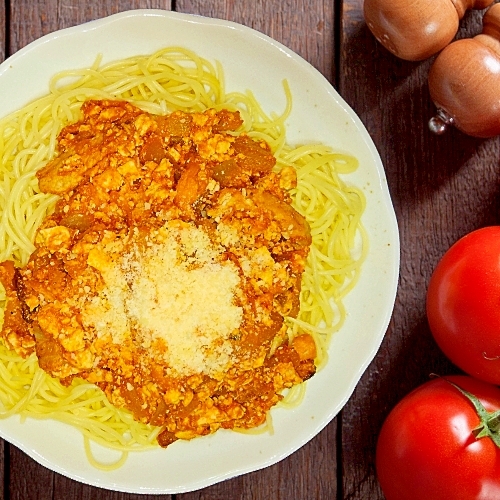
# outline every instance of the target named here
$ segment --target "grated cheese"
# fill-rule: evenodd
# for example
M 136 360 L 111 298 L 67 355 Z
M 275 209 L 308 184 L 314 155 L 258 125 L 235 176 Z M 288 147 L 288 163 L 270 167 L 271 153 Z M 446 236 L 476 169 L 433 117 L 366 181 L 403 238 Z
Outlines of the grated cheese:
M 83 311 L 83 320 L 86 325 L 94 328 L 99 338 L 110 337 L 113 343 L 119 344 L 131 339 L 145 349 L 151 350 L 158 346 L 164 346 L 162 355 L 167 366 L 180 375 L 199 373 L 215 376 L 228 368 L 232 361 L 233 349 L 230 338 L 231 334 L 240 327 L 243 315 L 243 309 L 235 304 L 235 293 L 240 281 L 237 267 L 230 261 L 221 259 L 221 248 L 211 242 L 207 234 L 199 228 L 177 221 L 172 221 L 140 242 L 135 234 L 128 243 L 128 250 L 117 253 L 117 244 L 105 245 L 100 250 L 89 255 L 89 264 L 100 270 L 105 284 L 98 294 L 91 298 Z

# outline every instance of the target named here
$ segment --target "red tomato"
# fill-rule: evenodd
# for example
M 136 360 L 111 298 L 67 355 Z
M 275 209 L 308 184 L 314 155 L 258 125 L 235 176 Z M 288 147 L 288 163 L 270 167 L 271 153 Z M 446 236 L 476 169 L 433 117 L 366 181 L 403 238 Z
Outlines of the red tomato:
M 486 381 L 500 385 L 500 226 L 492 226 L 473 231 L 455 243 L 445 254 L 435 269 L 430 281 L 427 294 L 427 315 L 431 331 L 438 345 L 449 359 L 468 374 Z
M 476 439 L 471 431 L 481 423 L 472 402 L 444 378 L 429 381 L 413 391 L 400 401 L 391 412 L 384 423 L 379 436 L 376 455 L 376 465 L 379 482 L 387 500 L 500 500 L 500 450 L 490 437 Z M 488 411 L 500 410 L 500 390 L 494 386 L 467 376 L 454 376 L 446 378 L 477 397 Z

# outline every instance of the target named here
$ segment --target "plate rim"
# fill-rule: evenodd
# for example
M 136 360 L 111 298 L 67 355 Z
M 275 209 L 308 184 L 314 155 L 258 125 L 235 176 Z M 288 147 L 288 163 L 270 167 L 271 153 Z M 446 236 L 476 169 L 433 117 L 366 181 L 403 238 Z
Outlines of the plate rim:
M 258 38 L 273 46 L 307 70 L 316 80 L 321 81 L 327 92 L 349 116 L 361 134 L 376 163 L 380 190 L 384 196 L 385 208 L 391 223 L 390 228 L 394 231 L 390 238 L 394 245 L 392 265 L 390 269 L 392 288 L 388 297 L 392 307 L 387 309 L 381 322 L 384 332 L 378 338 L 378 342 L 373 344 L 370 354 L 352 378 L 350 386 L 346 390 L 343 398 L 319 424 L 295 446 L 286 452 L 269 458 L 257 467 L 250 465 L 246 470 L 230 471 L 215 478 L 201 480 L 184 489 L 134 489 L 122 488 L 118 485 L 101 484 L 69 473 L 63 468 L 47 460 L 23 443 L 4 436 L 3 429 L 0 427 L 0 435 L 25 452 L 40 464 L 67 477 L 92 486 L 118 491 L 143 494 L 166 493 L 174 494 L 192 491 L 247 473 L 265 468 L 286 458 L 308 442 L 330 423 L 351 397 L 360 379 L 376 355 L 384 338 L 392 316 L 397 292 L 400 264 L 400 242 L 397 218 L 392 203 L 383 165 L 375 145 L 361 120 L 326 78 L 306 60 L 279 42 L 261 32 L 247 26 L 231 21 L 194 14 L 188 14 L 159 9 L 131 9 L 51 32 L 33 41 L 0 63 L 0 83 L 3 74 L 9 70 L 16 62 L 40 46 L 50 42 L 54 39 L 69 36 L 74 32 L 88 32 L 124 18 L 143 17 L 155 17 L 170 18 L 190 23 L 207 24 L 231 28 Z

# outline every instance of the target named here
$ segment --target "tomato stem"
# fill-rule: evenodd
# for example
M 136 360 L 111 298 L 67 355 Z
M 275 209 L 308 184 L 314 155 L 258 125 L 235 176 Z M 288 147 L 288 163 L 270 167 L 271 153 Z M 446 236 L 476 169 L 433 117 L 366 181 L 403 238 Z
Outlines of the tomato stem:
M 467 397 L 474 407 L 480 420 L 480 424 L 472 430 L 472 433 L 477 440 L 486 437 L 490 437 L 496 445 L 496 446 L 500 448 L 500 410 L 492 412 L 488 412 L 478 398 L 471 393 L 461 388 L 454 383 L 446 379 L 445 379 L 466 397 Z

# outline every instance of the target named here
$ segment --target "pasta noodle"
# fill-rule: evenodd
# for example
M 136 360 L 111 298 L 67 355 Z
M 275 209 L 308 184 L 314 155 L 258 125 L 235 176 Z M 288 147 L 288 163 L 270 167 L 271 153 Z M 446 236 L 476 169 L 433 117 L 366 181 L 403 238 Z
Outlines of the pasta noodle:
M 34 248 L 33 242 L 36 230 L 55 204 L 57 196 L 39 192 L 35 173 L 55 155 L 57 135 L 65 124 L 78 120 L 81 103 L 91 98 L 125 99 L 149 113 L 162 114 L 176 110 L 202 111 L 208 108 L 239 110 L 244 121 L 244 129 L 251 137 L 266 140 L 277 159 L 277 169 L 292 166 L 297 170 L 298 184 L 291 194 L 296 208 L 310 224 L 313 241 L 301 289 L 301 308 L 297 318 L 288 318 L 291 337 L 304 330 L 314 335 L 318 350 L 318 366 L 324 365 L 330 336 L 341 328 L 346 315 L 343 304 L 344 297 L 355 285 L 369 244 L 361 222 L 365 201 L 362 191 L 342 181 L 342 175 L 352 173 L 358 166 L 354 157 L 336 152 L 323 145 L 304 145 L 294 148 L 286 143 L 285 124 L 291 111 L 292 99 L 288 85 L 285 81 L 286 109 L 279 115 L 265 113 L 250 91 L 226 93 L 222 68 L 183 48 L 168 47 L 150 56 L 139 56 L 103 65 L 100 57 L 88 69 L 64 71 L 53 77 L 49 85 L 49 94 L 0 120 L 0 261 L 14 260 L 17 266 L 25 266 Z M 129 451 L 146 449 L 157 445 L 155 439 L 160 429 L 135 421 L 129 412 L 113 407 L 99 388 L 77 378 L 66 388 L 39 368 L 34 354 L 27 359 L 19 357 L 1 344 L 0 349 L 0 388 L 1 418 L 19 414 L 23 418 L 52 418 L 75 426 L 83 432 L 85 448 L 92 464 L 105 469 L 121 466 Z M 101 464 L 92 458 L 90 440 L 122 452 L 121 458 L 115 464 Z M 290 407 L 300 403 L 305 389 L 302 384 L 290 390 L 280 405 Z M 6 298 L 0 284 L 0 325 Z

